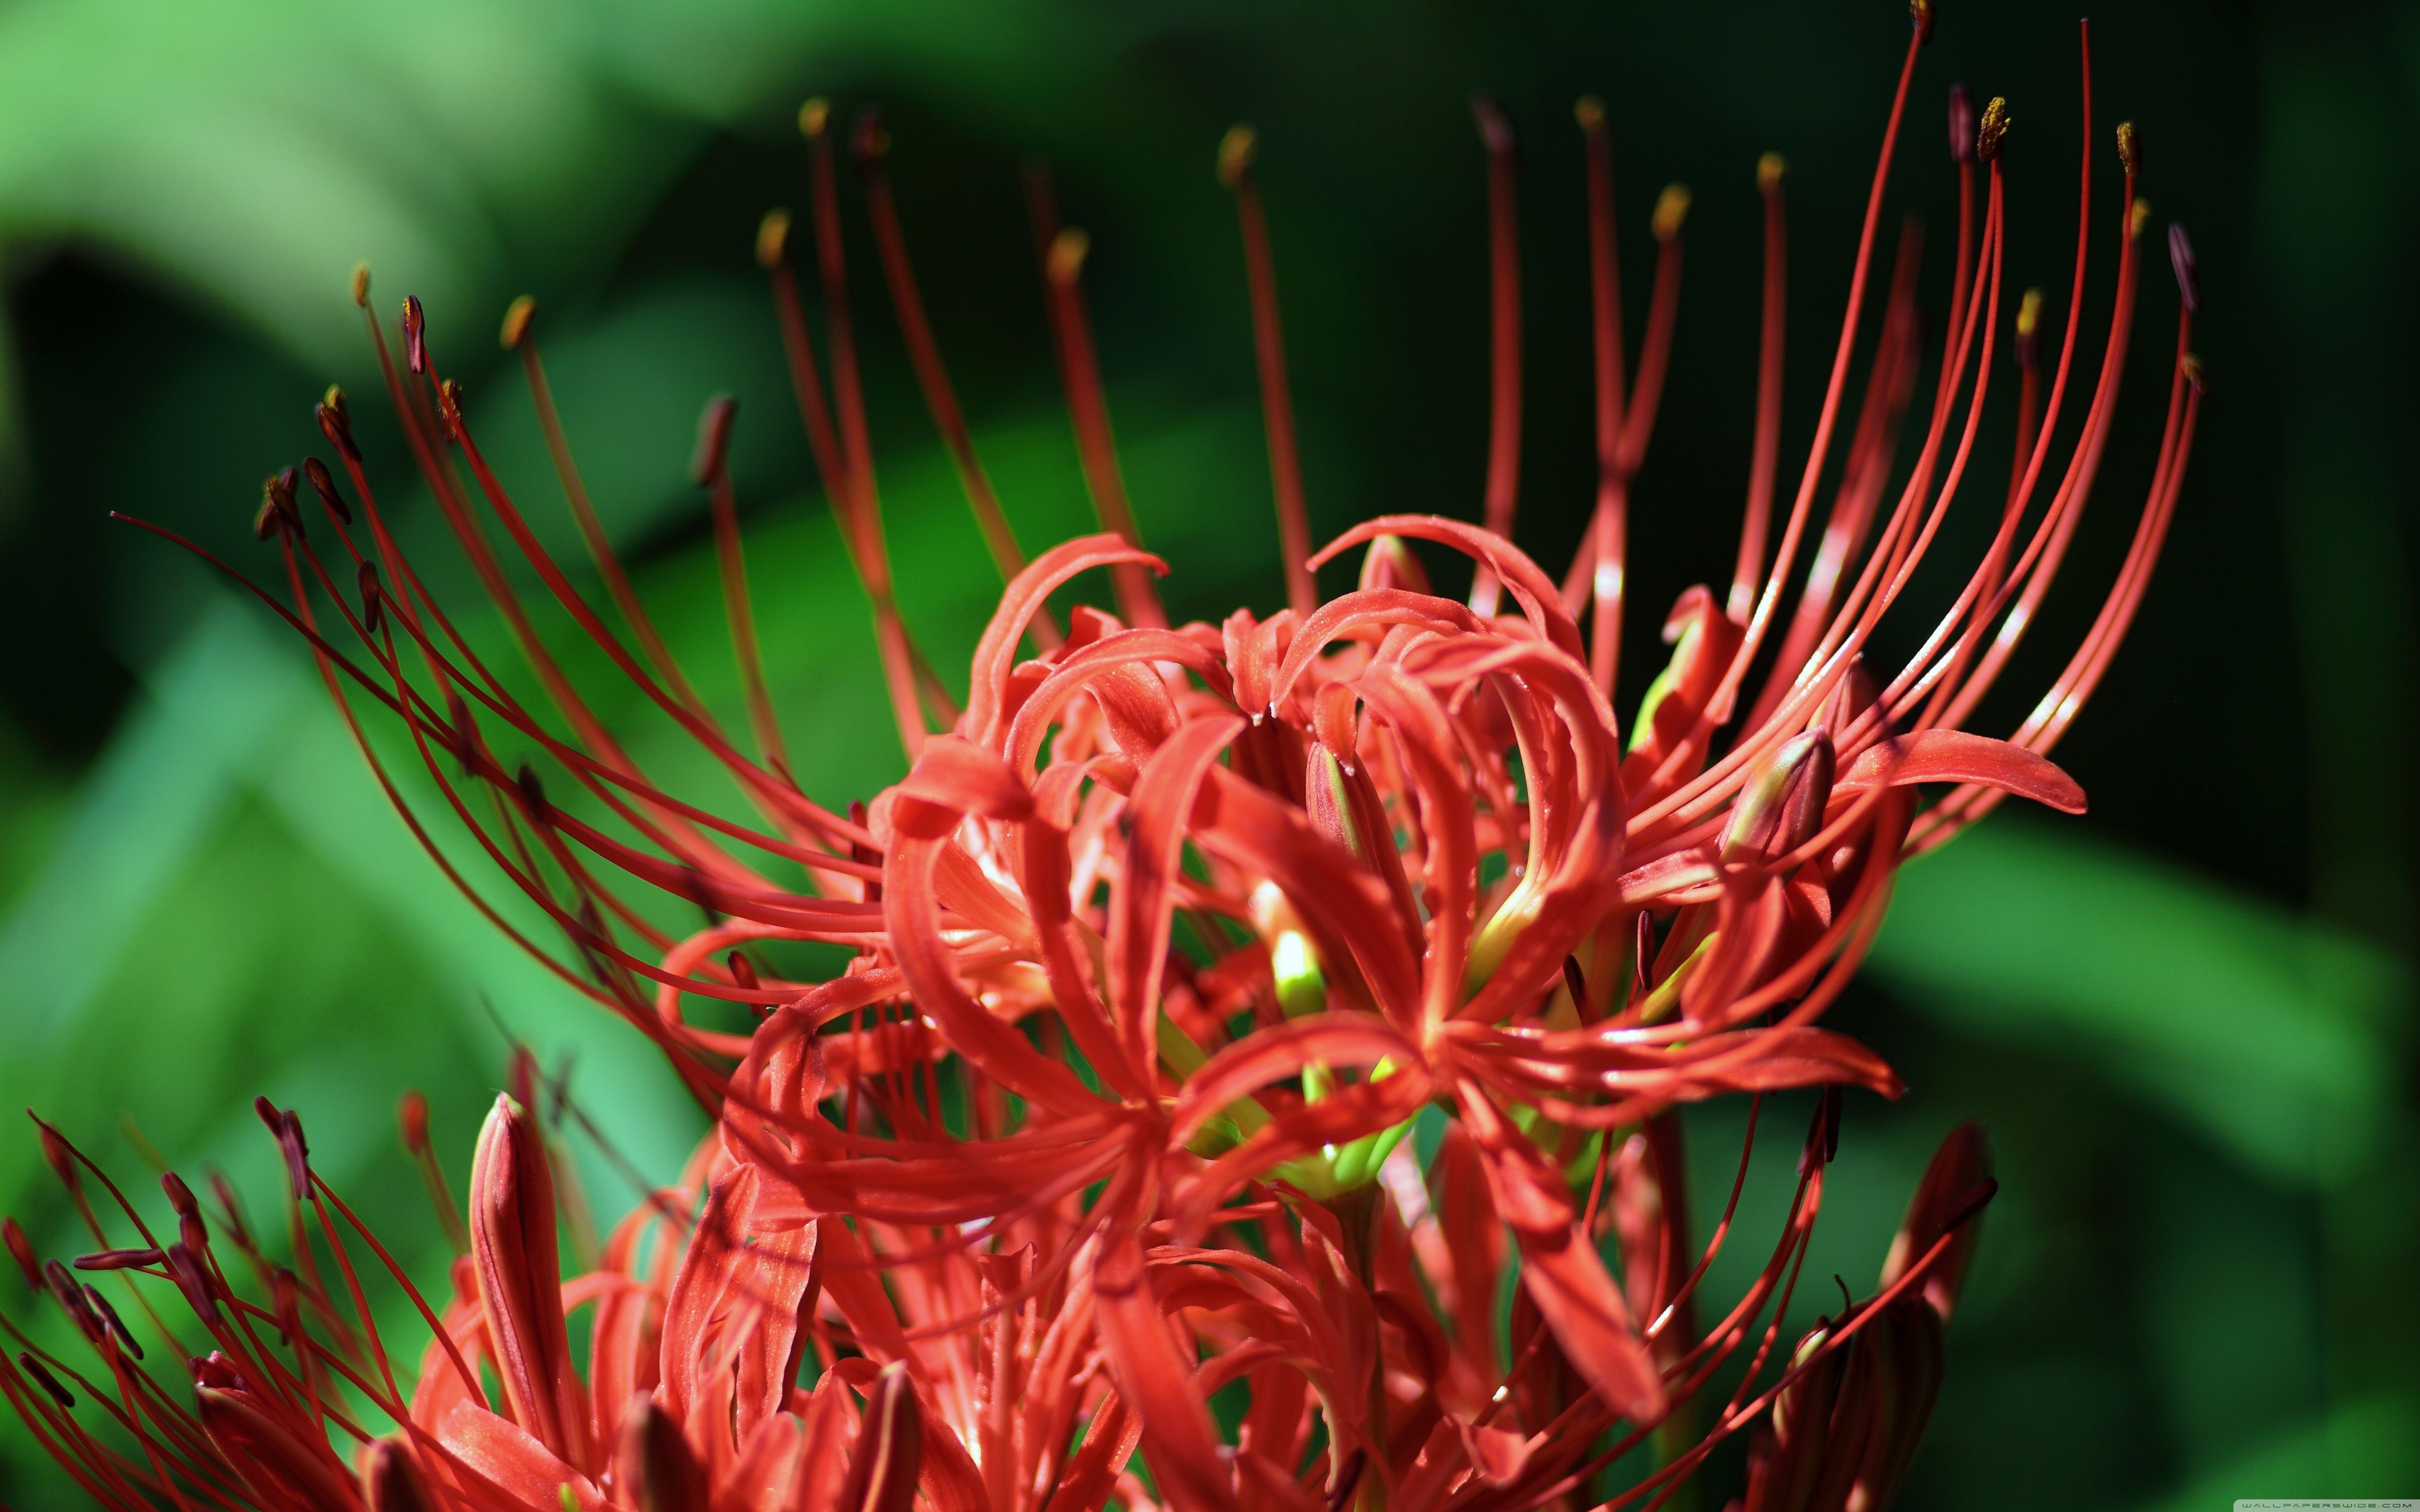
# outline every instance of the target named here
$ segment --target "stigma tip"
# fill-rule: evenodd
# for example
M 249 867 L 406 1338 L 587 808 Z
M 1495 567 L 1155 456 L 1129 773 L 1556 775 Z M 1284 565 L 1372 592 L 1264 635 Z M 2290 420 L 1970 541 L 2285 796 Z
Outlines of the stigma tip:
M 535 313 L 535 297 L 525 294 L 515 298 L 508 306 L 501 323 L 499 338 L 502 349 L 510 350 L 518 348 L 525 338 Z
M 1779 189 L 1787 171 L 1787 162 L 1781 153 L 1767 151 L 1760 157 L 1757 168 L 1757 182 L 1761 193 L 1769 195 Z
M 1470 96 L 1470 108 L 1486 149 L 1493 155 L 1511 157 L 1517 149 L 1517 141 L 1512 124 L 1497 100 L 1490 94 L 1480 92 Z
M 1605 107 L 1600 98 L 1592 94 L 1581 96 L 1575 103 L 1574 112 L 1575 119 L 1584 131 L 1593 132 L 1602 129 L 1605 121 Z
M 1089 236 L 1081 227 L 1068 227 L 1060 231 L 1052 240 L 1047 260 L 1047 270 L 1051 283 L 1058 285 L 1071 285 L 1077 281 L 1089 251 Z
M 736 399 L 726 393 L 718 393 L 709 398 L 701 413 L 690 470 L 692 482 L 699 486 L 707 486 L 722 473 L 726 465 L 729 439 L 736 413 Z
M 820 137 L 828 126 L 830 107 L 828 99 L 819 96 L 809 99 L 800 106 L 798 117 L 799 125 L 802 134 L 811 140 Z
M 1232 190 L 1239 186 L 1249 172 L 1256 157 L 1257 137 L 1254 129 L 1247 123 L 1237 123 L 1230 128 L 1222 137 L 1217 153 L 1216 171 L 1220 185 Z
M 2189 238 L 2181 224 L 2172 222 L 2169 227 L 2168 239 L 2171 261 L 2186 309 L 2192 313 L 2198 313 L 2200 308 L 2196 264 Z
M 1692 200 L 1690 192 L 1684 184 L 1673 183 L 1664 189 L 1657 201 L 1651 224 L 1652 234 L 1659 243 L 1670 242 L 1679 235 L 1689 210 Z

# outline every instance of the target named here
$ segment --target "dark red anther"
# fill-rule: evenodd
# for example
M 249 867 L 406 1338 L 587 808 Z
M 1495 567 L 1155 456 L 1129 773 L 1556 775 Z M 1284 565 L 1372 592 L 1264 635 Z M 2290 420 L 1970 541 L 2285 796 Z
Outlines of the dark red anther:
M 164 1253 L 155 1247 L 109 1249 L 79 1256 L 72 1262 L 74 1269 L 86 1272 L 116 1271 L 159 1265 L 164 1260 Z
M 1841 1104 L 1840 1091 L 1838 1086 L 1828 1086 L 1824 1089 L 1816 1110 L 1799 1165 L 1799 1172 L 1802 1177 L 1810 1175 L 1821 1166 L 1830 1165 L 1837 1153 L 1838 1144 Z
M 300 528 L 299 516 L 294 504 L 293 470 L 289 468 L 264 480 L 261 501 L 252 523 L 256 539 L 267 540 L 273 532 L 286 527 Z
M 230 1237 L 240 1249 L 250 1249 L 250 1236 L 245 1228 L 237 1194 L 223 1173 L 214 1171 L 210 1174 L 210 1181 L 214 1194 L 221 1205 L 224 1223 Z
M 315 418 L 323 434 L 344 457 L 356 463 L 361 459 L 350 431 L 349 410 L 345 394 L 339 386 L 331 385 L 315 409 Z
M 1910 0 L 1910 19 L 1919 45 L 1929 44 L 1933 33 L 1936 18 L 1932 0 Z
M 87 1285 L 83 1288 L 85 1302 L 104 1325 L 108 1334 L 116 1340 L 120 1348 L 139 1362 L 144 1358 L 144 1353 L 110 1303 L 97 1288 Z
M 360 565 L 357 580 L 363 607 L 363 622 L 365 634 L 373 636 L 380 634 L 383 625 L 382 591 L 380 575 L 375 563 L 365 561 Z
M 540 776 L 535 766 L 525 762 L 520 767 L 516 776 L 516 783 L 532 824 L 541 825 L 550 824 L 551 808 L 545 793 Z
M 333 477 L 324 463 L 315 456 L 305 458 L 302 466 L 303 473 L 318 494 L 323 505 L 340 524 L 349 526 L 352 523 L 349 507 L 336 490 Z
M 220 1322 L 216 1295 L 207 1270 L 198 1257 L 197 1252 L 187 1243 L 178 1242 L 171 1245 L 166 1253 L 166 1261 L 170 1275 L 190 1307 L 206 1325 L 215 1328 Z
M 2168 234 L 2169 250 L 2172 264 L 2185 307 L 2190 313 L 2198 313 L 2200 308 L 2195 261 L 2189 238 L 2180 223 L 2171 223 Z
M 425 339 L 425 312 L 417 296 L 407 296 L 403 302 L 401 323 L 406 348 L 409 370 L 415 375 L 425 374 L 427 368 Z
M 1948 97 L 1947 126 L 1953 161 L 1962 164 L 1972 161 L 1977 139 L 1977 121 L 1971 99 L 1962 84 L 1955 84 L 1950 86 Z
M 85 1301 L 81 1285 L 73 1280 L 67 1268 L 54 1259 L 43 1263 L 42 1273 L 45 1286 L 63 1311 L 89 1342 L 99 1345 L 102 1327 Z
M 37 1117 L 39 1142 L 44 1159 L 57 1178 L 72 1196 L 81 1196 L 81 1168 L 73 1147 L 52 1126 Z
M 736 983 L 744 989 L 754 991 L 760 983 L 752 965 L 740 951 L 734 949 L 727 954 L 726 964 Z
M 17 1358 L 20 1367 L 39 1385 L 62 1410 L 71 1411 L 75 1405 L 75 1398 L 39 1358 L 28 1351 L 22 1351 Z
M 289 1179 L 298 1199 L 309 1197 L 312 1182 L 308 1161 L 308 1148 L 298 1112 L 288 1108 L 284 1114 L 281 1144 L 287 1163 Z
M 39 1291 L 43 1286 L 40 1264 L 28 1237 L 15 1219 L 11 1216 L 0 1219 L 0 1239 L 19 1267 L 29 1288 Z
M 174 1172 L 166 1172 L 161 1178 L 162 1190 L 181 1221 L 198 1221 L 200 1214 L 197 1201 L 187 1183 Z
M 397 1122 L 402 1144 L 407 1152 L 416 1158 L 428 1149 L 428 1111 L 426 1096 L 415 1088 L 403 1092 L 397 1103 Z
M 700 416 L 695 447 L 690 466 L 691 481 L 700 487 L 708 486 L 722 474 L 727 463 L 727 453 L 732 426 L 736 414 L 736 400 L 728 393 L 717 393 L 707 401 Z
M 284 1341 L 298 1350 L 302 1348 L 306 1338 L 302 1329 L 300 1305 L 300 1282 L 290 1270 L 281 1266 L 275 1269 L 271 1275 L 272 1311 Z
M 462 387 L 457 379 L 447 378 L 439 385 L 438 393 L 440 418 L 447 439 L 459 443 L 464 438 L 465 431 L 462 420 Z

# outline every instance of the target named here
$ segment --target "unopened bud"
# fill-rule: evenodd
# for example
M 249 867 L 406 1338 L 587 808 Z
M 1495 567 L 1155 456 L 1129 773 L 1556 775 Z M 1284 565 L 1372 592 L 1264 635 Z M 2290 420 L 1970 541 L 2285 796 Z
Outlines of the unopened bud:
M 1360 571 L 1358 587 L 1362 589 L 1396 589 L 1427 594 L 1432 589 L 1424 567 L 1405 538 L 1388 533 L 1374 537 L 1367 548 Z
M 506 350 L 517 349 L 525 338 L 535 313 L 535 297 L 525 294 L 515 298 L 508 306 L 500 327 L 500 346 Z
M 1992 1181 L 1990 1150 L 1980 1127 L 1971 1122 L 1959 1125 L 1944 1139 L 1920 1180 L 1881 1270 L 1880 1286 L 1892 1287 L 1947 1236 L 1950 1236 L 1949 1248 L 1931 1268 L 1923 1284 L 1923 1298 L 1945 1321 L 1953 1312 L 1980 1229 L 1974 1217 L 1997 1186 Z
M 1654 239 L 1660 243 L 1668 243 L 1680 234 L 1691 205 L 1691 193 L 1684 184 L 1675 183 L 1667 186 L 1659 196 L 1652 218 L 1651 228 Z

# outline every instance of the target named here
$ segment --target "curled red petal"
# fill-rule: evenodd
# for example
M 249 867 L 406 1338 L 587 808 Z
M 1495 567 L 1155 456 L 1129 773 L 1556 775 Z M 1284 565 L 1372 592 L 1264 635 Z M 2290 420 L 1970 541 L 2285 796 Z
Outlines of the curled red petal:
M 2034 751 L 2010 743 L 1950 729 L 1932 729 L 1882 742 L 1858 756 L 1836 786 L 1836 790 L 1866 788 L 1886 783 L 1895 787 L 1925 782 L 1968 783 L 1998 789 L 2072 815 L 2086 811 L 2086 796 L 2080 785 L 2059 766 Z

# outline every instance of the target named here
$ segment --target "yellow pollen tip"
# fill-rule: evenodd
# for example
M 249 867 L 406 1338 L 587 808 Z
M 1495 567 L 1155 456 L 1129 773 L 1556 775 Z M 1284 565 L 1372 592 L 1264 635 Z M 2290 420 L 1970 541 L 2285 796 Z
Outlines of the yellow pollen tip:
M 2024 293 L 2016 319 L 2016 334 L 2021 341 L 2030 339 L 2038 329 L 2042 298 L 2040 288 L 2029 288 Z
M 1760 191 L 1767 194 L 1774 193 L 1780 185 L 1787 172 L 1786 159 L 1778 152 L 1765 152 L 1759 160 L 1757 170 L 1757 180 Z
M 1080 227 L 1068 227 L 1059 232 L 1052 241 L 1047 262 L 1048 277 L 1054 285 L 1073 285 L 1078 278 L 1089 251 L 1089 235 Z
M 1920 44 L 1930 42 L 1935 23 L 1935 11 L 1931 0 L 1911 0 L 1909 8 L 1911 21 Z
M 1593 131 L 1602 128 L 1605 118 L 1605 108 L 1601 100 L 1593 95 L 1583 95 L 1575 104 L 1575 118 L 1583 131 Z
M 2185 379 L 2196 389 L 2202 388 L 2204 381 L 2203 363 L 2197 354 L 2189 352 L 2180 360 Z
M 800 107 L 798 119 L 801 133 L 811 139 L 821 136 L 828 126 L 830 108 L 829 100 L 824 96 L 808 99 Z
M 517 349 L 525 338 L 535 314 L 535 304 L 534 297 L 524 294 L 512 301 L 504 316 L 500 331 L 500 346 L 506 350 Z
M 1217 172 L 1219 183 L 1232 190 L 1237 187 L 1249 172 L 1256 157 L 1257 137 L 1253 128 L 1248 124 L 1238 123 L 1229 129 L 1222 138 L 1218 150 Z
M 370 269 L 366 261 L 355 264 L 350 276 L 350 287 L 352 300 L 358 307 L 367 308 L 370 285 Z
M 791 221 L 787 208 L 776 208 L 767 212 L 760 223 L 755 243 L 755 257 L 760 267 L 769 270 L 779 266 L 783 260 Z
M 1988 163 L 1997 159 L 2006 134 L 2011 123 L 2006 98 L 1994 96 L 1983 111 L 1978 132 L 1976 152 L 1978 161 Z
M 1653 214 L 1651 227 L 1653 237 L 1659 243 L 1669 242 L 1679 235 L 1691 205 L 1691 193 L 1684 184 L 1674 183 L 1666 187 L 1659 197 Z
M 2141 145 L 2135 125 L 2129 121 L 2120 123 L 2116 130 L 2118 149 L 2126 173 L 2131 177 L 2139 177 L 2141 170 Z
M 2129 232 L 2130 239 L 2140 239 L 2151 215 L 2151 205 L 2147 199 L 2136 198 L 2130 212 Z

